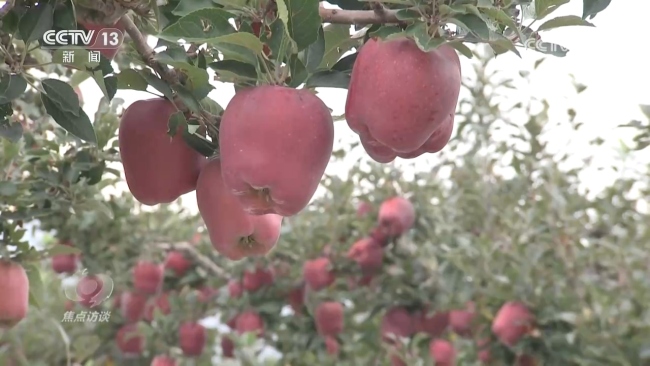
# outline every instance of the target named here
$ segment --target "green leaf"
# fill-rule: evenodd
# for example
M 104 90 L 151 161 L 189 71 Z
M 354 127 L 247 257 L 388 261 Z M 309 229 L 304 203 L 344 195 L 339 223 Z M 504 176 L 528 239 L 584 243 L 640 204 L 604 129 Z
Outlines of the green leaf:
M 128 89 L 135 90 L 146 91 L 148 84 L 144 77 L 135 70 L 133 69 L 125 69 L 120 72 L 117 76 L 118 84 L 118 89 Z
M 8 103 L 15 99 L 16 99 L 23 95 L 27 89 L 27 83 L 23 76 L 19 75 L 8 75 L 5 73 L 0 73 L 0 104 Z
M 545 17 L 551 13 L 556 10 L 561 6 L 566 4 L 570 2 L 570 0 L 535 0 L 535 12 L 537 19 L 541 19 Z
M 538 27 L 537 31 L 541 31 L 546 30 L 563 27 L 570 26 L 589 26 L 593 27 L 595 25 L 584 20 L 580 17 L 572 15 L 563 16 L 552 19 L 547 21 Z
M 407 28 L 406 33 L 414 39 L 418 47 L 424 52 L 428 52 L 434 50 L 445 42 L 445 38 L 436 37 L 432 37 L 428 32 L 428 28 L 427 23 L 419 22 Z
M 325 52 L 325 43 L 324 32 L 322 27 L 320 27 L 318 33 L 318 37 L 316 41 L 310 45 L 303 51 L 304 55 L 303 59 L 306 68 L 309 73 L 312 73 L 316 71 L 323 60 Z
M 211 0 L 180 0 L 177 6 L 171 13 L 175 15 L 181 17 L 189 14 L 195 11 L 207 8 L 216 8 L 215 3 Z
M 19 32 L 23 41 L 27 44 L 33 41 L 40 39 L 46 31 L 52 29 L 54 17 L 54 6 L 48 2 L 39 2 L 37 5 L 27 10 L 20 20 L 18 27 Z
M 650 105 L 640 105 L 640 107 L 645 116 L 649 119 L 650 119 Z
M 84 212 L 96 212 L 100 214 L 109 220 L 114 220 L 114 215 L 112 210 L 107 203 L 96 199 L 89 199 L 74 207 L 78 210 Z
M 73 89 L 69 84 L 57 79 L 43 79 L 42 84 L 44 90 L 52 101 L 57 104 L 61 111 L 72 114 L 77 117 L 80 109 L 79 98 Z
M 472 59 L 474 55 L 473 54 L 471 50 L 463 43 L 459 41 L 453 41 L 446 43 L 450 46 L 454 48 L 469 59 Z
M 585 19 L 589 18 L 592 19 L 599 13 L 606 9 L 610 4 L 612 0 L 583 0 L 583 13 L 582 18 Z
M 55 121 L 58 124 L 73 135 L 85 141 L 93 143 L 97 143 L 97 140 L 93 126 L 89 118 L 82 108 L 80 107 L 77 115 L 61 110 L 57 104 L 45 94 L 41 94 L 41 99 L 45 107 L 47 112 Z
M 517 49 L 514 43 L 509 39 L 500 34 L 491 31 L 489 42 L 490 47 L 494 50 L 497 55 L 510 51 L 521 57 L 520 53 Z M 535 38 L 530 38 L 529 41 L 534 39 Z
M 257 72 L 254 66 L 250 65 L 250 64 L 234 60 L 224 60 L 211 63 L 208 66 L 216 72 L 221 81 L 234 83 L 249 82 L 253 82 L 257 80 Z
M 238 32 L 206 40 L 207 43 L 212 45 L 227 44 L 231 44 L 240 46 L 250 50 L 255 54 L 261 54 L 263 48 L 263 44 L 261 40 L 257 37 L 250 33 L 244 32 Z
M 289 86 L 295 88 L 299 86 L 306 80 L 309 75 L 304 64 L 297 55 L 291 55 L 289 62 L 289 66 L 291 79 L 290 80 Z
M 217 116 L 221 115 L 224 111 L 223 107 L 209 97 L 207 97 L 200 101 L 200 103 L 201 107 L 206 111 L 211 114 Z
M 396 15 L 397 19 L 402 20 L 406 20 L 419 19 L 423 16 L 417 11 L 412 9 L 402 9 L 397 11 Z
M 75 247 L 67 245 L 56 244 L 56 245 L 51 248 L 50 248 L 43 253 L 45 256 L 50 257 L 57 255 L 64 255 L 79 254 L 83 251 Z
M 370 32 L 370 36 L 375 37 L 377 37 L 381 39 L 386 39 L 390 37 L 394 37 L 401 36 L 405 33 L 403 31 L 400 27 L 389 25 L 384 25 L 380 27 L 376 31 Z
M 482 8 L 481 11 L 489 17 L 497 22 L 506 26 L 512 30 L 517 33 L 518 38 L 522 41 L 526 39 L 520 29 L 512 18 L 504 11 L 500 9 L 492 8 Z
M 174 87 L 174 89 L 179 97 L 190 110 L 196 113 L 200 113 L 201 108 L 199 103 L 197 99 L 192 92 L 183 86 L 178 85 Z
M 29 301 L 30 305 L 38 309 L 43 305 L 44 297 L 44 288 L 39 266 L 38 264 L 30 263 L 23 263 L 23 267 L 25 270 L 28 278 L 29 284 Z
M 137 71 L 147 82 L 150 85 L 155 89 L 162 93 L 168 100 L 173 100 L 173 92 L 167 83 L 162 80 L 157 76 L 153 74 L 147 69 Z
M 10 181 L 0 181 L 0 196 L 12 196 L 18 193 L 18 186 L 14 183 Z
M 359 45 L 361 40 L 351 38 L 349 27 L 350 26 L 337 24 L 331 24 L 324 27 L 325 51 L 322 62 L 319 66 L 319 69 L 329 69 L 339 60 L 341 56 L 352 48 Z
M 23 134 L 23 129 L 22 125 L 18 122 L 11 123 L 8 119 L 0 120 L 0 136 L 8 140 L 13 143 L 19 141 Z M 12 113 L 13 112 L 10 104 L 0 105 L 0 110 L 4 109 L 7 105 L 9 109 Z
M 218 43 L 213 46 L 222 53 L 224 57 L 224 60 L 234 60 L 239 61 L 250 64 L 254 66 L 258 64 L 258 59 L 257 55 L 250 50 L 242 46 L 236 44 L 222 43 Z
M 488 27 L 484 20 L 477 16 L 472 14 L 461 14 L 449 19 L 449 22 L 457 25 L 477 37 L 481 40 L 486 40 L 490 37 L 490 32 Z
M 318 32 L 322 22 L 319 13 L 319 2 L 312 0 L 276 0 L 278 8 L 278 16 L 285 24 L 290 37 L 294 40 L 299 51 L 303 50 L 316 41 L 318 37 Z
M 182 136 L 185 142 L 195 150 L 201 154 L 206 157 L 211 157 L 215 152 L 218 147 L 218 145 L 195 133 L 189 133 L 188 129 L 184 129 Z
M 54 28 L 65 29 L 65 30 L 72 29 L 77 29 L 77 23 L 74 5 L 73 5 L 72 1 L 66 1 L 56 7 L 53 17 L 53 24 Z
M 174 59 L 166 52 L 157 53 L 154 59 L 158 62 L 172 66 L 179 72 L 183 73 L 187 76 L 187 80 L 185 87 L 194 94 L 196 95 L 197 99 L 202 99 L 214 88 L 209 83 L 209 75 L 207 71 L 183 61 L 177 61 Z
M 169 117 L 167 134 L 172 137 L 174 137 L 178 131 L 179 128 L 184 126 L 187 125 L 187 121 L 183 112 L 182 111 L 178 111 L 173 114 Z
M 72 74 L 72 75 L 70 79 L 70 85 L 74 87 L 79 85 L 86 80 L 91 77 L 90 73 L 83 71 L 77 71 Z
M 165 29 L 158 35 L 160 38 L 171 41 L 177 41 L 182 38 L 187 42 L 193 42 L 204 43 L 209 40 L 237 32 L 228 20 L 236 16 L 222 9 L 213 9 L 203 9 L 192 12 L 182 17 L 176 22 Z
M 350 75 L 339 71 L 329 70 L 320 71 L 310 76 L 306 83 L 306 87 L 310 88 L 319 87 L 337 88 L 346 89 L 348 88 L 350 80 Z
M 340 59 L 331 69 L 337 71 L 344 72 L 349 74 L 352 70 L 355 62 L 358 55 L 358 51 L 354 53 L 346 56 Z

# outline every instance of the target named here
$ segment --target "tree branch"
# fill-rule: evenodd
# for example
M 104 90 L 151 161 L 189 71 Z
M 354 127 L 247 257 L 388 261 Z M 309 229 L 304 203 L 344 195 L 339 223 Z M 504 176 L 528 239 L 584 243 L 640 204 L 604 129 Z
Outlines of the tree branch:
M 319 14 L 323 22 L 337 24 L 356 24 L 360 25 L 394 23 L 400 23 L 400 21 L 397 17 L 397 10 L 386 9 L 377 7 L 373 10 L 351 10 L 331 9 L 327 9 L 321 6 L 319 10 Z
M 230 277 L 226 271 L 220 267 L 216 265 L 213 261 L 196 250 L 196 248 L 191 244 L 187 242 L 181 242 L 179 243 L 164 243 L 156 244 L 156 246 L 164 250 L 176 250 L 185 252 L 198 262 L 200 266 L 204 268 L 213 274 L 221 278 L 225 279 L 229 279 Z

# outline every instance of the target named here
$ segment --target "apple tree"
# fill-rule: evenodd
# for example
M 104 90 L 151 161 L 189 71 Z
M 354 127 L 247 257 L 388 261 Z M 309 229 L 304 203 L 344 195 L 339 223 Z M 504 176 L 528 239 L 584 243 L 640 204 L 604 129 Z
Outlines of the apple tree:
M 581 168 L 567 168 L 569 156 L 549 150 L 549 103 L 527 95 L 506 107 L 500 102 L 517 86 L 489 70 L 501 53 L 538 52 L 562 58 L 568 50 L 542 40 L 545 32 L 562 26 L 593 26 L 589 20 L 608 7 L 609 0 L 583 0 L 583 15 L 554 16 L 568 0 L 318 1 L 253 0 L 173 1 L 10 0 L 0 7 L 0 120 L 2 180 L 0 184 L 0 291 L 1 361 L 7 365 L 359 365 L 650 365 L 647 268 L 648 216 L 648 171 L 627 169 L 601 194 L 586 193 L 580 184 Z M 318 88 L 347 89 L 345 121 L 358 140 L 351 146 L 334 145 L 335 124 L 342 124 L 318 95 Z M 625 164 L 650 144 L 648 121 L 635 121 L 623 126 L 637 130 L 636 146 L 626 147 Z M 91 79 L 103 96 L 88 116 L 79 84 Z M 328 165 L 341 163 L 355 150 L 365 154 L 343 177 L 324 173 Z M 234 87 L 235 97 L 224 107 L 210 97 L 222 87 Z M 126 104 L 119 94 L 126 89 L 149 93 L 152 97 Z M 405 169 L 397 163 L 433 158 L 429 169 Z M 579 131 L 581 123 L 573 109 L 560 124 Z M 183 204 L 187 194 L 196 197 L 198 214 Z M 460 58 L 472 58 L 472 70 L 461 69 Z M 576 85 L 576 99 L 585 86 Z

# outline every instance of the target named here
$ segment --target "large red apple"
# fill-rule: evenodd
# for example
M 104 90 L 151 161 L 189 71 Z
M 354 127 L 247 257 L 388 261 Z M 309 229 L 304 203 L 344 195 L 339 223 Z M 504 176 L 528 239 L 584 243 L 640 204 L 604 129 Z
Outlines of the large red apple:
M 13 327 L 26 317 L 28 309 L 29 295 L 29 280 L 23 267 L 18 263 L 2 259 L 0 262 L 0 294 L 2 294 L 0 298 L 0 329 L 9 329 Z
M 206 160 L 203 156 L 188 146 L 182 137 L 181 125 L 173 138 L 168 135 L 168 121 L 171 115 L 177 111 L 174 105 L 167 99 L 160 98 L 136 101 L 125 110 L 121 119 L 118 136 L 120 153 L 127 185 L 134 198 L 146 205 L 154 205 L 162 203 L 171 203 L 182 195 L 195 190 L 198 177 L 201 169 Z
M 144 342 L 145 340 L 142 334 L 139 332 L 137 324 L 126 324 L 121 327 L 118 331 L 116 337 L 116 342 L 119 349 L 123 354 L 128 355 L 139 355 L 143 352 L 144 348 Z
M 98 51 L 109 60 L 112 60 L 119 51 L 119 47 L 113 47 L 121 44 L 124 37 L 124 26 L 119 22 L 112 26 L 88 23 L 86 22 L 79 22 L 87 31 L 94 31 L 90 43 L 92 45 L 87 48 L 92 51 Z M 120 33 L 115 32 L 116 28 Z
M 265 215 L 251 215 L 246 212 L 240 202 L 224 184 L 221 172 L 220 161 L 215 159 L 210 161 L 201 172 L 197 185 L 196 193 L 198 208 L 207 228 L 213 247 L 221 254 L 232 260 L 240 260 L 245 257 L 266 255 L 275 245 L 279 238 L 283 216 L 271 214 Z
M 207 338 L 206 329 L 201 324 L 194 322 L 185 322 L 179 328 L 179 345 L 185 356 L 193 357 L 201 355 L 203 351 Z
M 524 304 L 516 301 L 511 301 L 505 303 L 496 314 L 492 324 L 492 331 L 501 343 L 512 347 L 528 333 L 532 330 L 533 322 L 533 316 Z
M 331 264 L 328 258 L 324 257 L 306 261 L 303 265 L 303 276 L 307 285 L 311 289 L 315 291 L 321 290 L 333 284 L 335 280 L 335 275 L 331 268 Z
M 335 336 L 343 331 L 344 321 L 344 310 L 341 303 L 332 301 L 320 303 L 316 308 L 314 316 L 317 330 L 320 335 L 325 336 Z
M 153 359 L 151 365 L 149 366 L 176 366 L 177 364 L 175 360 L 175 359 L 170 356 L 164 355 L 158 355 Z
M 429 352 L 432 358 L 435 362 L 435 366 L 456 366 L 456 351 L 453 345 L 449 342 L 445 340 L 439 339 L 433 339 L 430 343 L 429 348 Z
M 272 285 L 274 281 L 274 274 L 272 270 L 268 270 L 257 266 L 254 270 L 250 271 L 245 271 L 243 277 L 242 283 L 245 290 L 249 292 L 255 292 L 263 287 Z
M 192 266 L 192 262 L 188 259 L 185 256 L 182 252 L 178 251 L 172 251 L 167 254 L 165 262 L 165 268 L 169 269 L 174 272 L 177 277 L 183 277 L 186 273 Z
M 121 311 L 122 315 L 126 322 L 130 323 L 134 323 L 139 321 L 143 317 L 147 303 L 148 298 L 144 295 L 136 292 L 129 291 L 121 294 Z
M 152 295 L 157 293 L 161 288 L 164 276 L 164 269 L 163 265 L 147 261 L 142 260 L 137 262 L 133 270 L 133 285 L 136 290 L 144 294 Z
M 332 153 L 334 134 L 333 122 L 330 111 L 322 101 L 307 89 L 296 89 L 280 86 L 263 85 L 239 91 L 229 103 L 222 117 L 219 140 L 224 182 L 242 204 L 246 212 L 256 215 L 275 213 L 286 217 L 295 215 L 307 206 L 315 192 L 323 175 Z
M 403 234 L 407 231 L 412 228 L 415 222 L 415 217 L 416 213 L 412 203 L 408 200 L 402 197 L 392 197 L 381 204 L 378 217 L 379 224 L 389 236 L 398 236 Z
M 354 65 L 348 90 L 345 113 L 349 127 L 360 136 L 361 142 L 369 156 L 378 162 L 385 163 L 392 161 L 397 157 L 412 158 L 424 152 L 436 152 L 446 145 L 449 139 L 445 137 L 453 127 L 453 117 L 460 92 L 461 80 L 460 61 L 456 52 L 451 46 L 443 45 L 429 52 L 422 52 L 412 39 L 403 38 L 389 41 L 371 39 L 361 48 Z M 398 60 L 400 67 L 395 67 Z
M 240 334 L 248 333 L 251 332 L 259 335 L 263 334 L 264 330 L 264 323 L 262 319 L 257 312 L 250 310 L 241 313 L 236 317 L 235 324 L 235 330 Z
M 372 273 L 382 268 L 384 248 L 372 238 L 364 238 L 354 243 L 348 251 L 347 256 L 358 264 L 363 272 L 367 274 Z

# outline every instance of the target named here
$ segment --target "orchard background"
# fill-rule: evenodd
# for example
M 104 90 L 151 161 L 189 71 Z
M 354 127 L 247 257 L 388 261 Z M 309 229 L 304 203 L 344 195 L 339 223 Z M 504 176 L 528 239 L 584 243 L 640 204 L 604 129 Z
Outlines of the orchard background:
M 543 41 L 527 42 L 538 29 L 586 25 L 570 45 L 549 31 L 548 39 L 573 49 L 598 49 L 607 43 L 601 37 L 617 28 L 597 21 L 623 19 L 633 34 L 647 4 L 611 5 L 605 0 L 383 2 L 338 1 L 334 4 L 299 1 L 258 2 L 214 1 L 131 2 L 93 1 L 5 2 L 2 6 L 0 92 L 3 179 L 0 183 L 0 255 L 5 259 L 0 276 L 0 365 L 399 365 L 650 365 L 648 294 L 648 148 L 650 141 L 650 107 L 633 90 L 643 84 L 643 50 L 626 38 L 617 51 L 594 51 L 594 66 L 611 68 L 594 80 L 558 72 L 578 63 L 560 47 L 545 46 L 547 31 L 540 31 Z M 183 113 L 169 122 L 184 128 L 183 140 L 207 157 L 219 153 L 214 131 L 236 88 L 269 82 L 264 67 L 287 66 L 290 87 L 315 88 L 334 116 L 335 144 L 327 170 L 309 206 L 283 220 L 280 238 L 268 255 L 232 261 L 214 249 L 192 192 L 168 204 L 140 205 L 126 186 L 117 133 L 124 107 L 157 94 L 172 99 Z M 386 37 L 402 28 L 424 48 L 440 44 L 424 32 L 419 12 L 436 3 L 441 36 L 459 50 L 463 80 L 451 139 L 441 152 L 380 164 L 369 158 L 344 120 L 343 107 L 355 53 L 368 36 Z M 118 53 L 103 51 L 100 64 L 85 62 L 83 50 L 76 50 L 76 61 L 64 63 L 61 52 L 38 48 L 38 41 L 47 28 L 73 29 L 84 26 L 124 28 L 127 37 Z M 395 195 L 410 200 L 416 212 L 413 228 L 389 240 L 381 235 L 380 206 Z M 500 308 L 515 301 L 535 320 L 513 343 L 493 327 Z M 330 334 L 323 329 L 336 323 L 316 310 L 324 303 L 343 303 L 343 329 Z M 143 294 L 143 263 L 151 263 L 149 275 L 165 268 L 164 281 Z M 592 83 L 602 90 L 603 80 L 611 81 L 611 101 L 593 105 Z M 349 255 L 354 243 L 383 242 L 380 249 Z M 26 270 L 30 308 L 20 272 L 5 270 L 7 258 Z M 262 13 L 274 31 L 269 39 L 254 30 Z M 216 15 L 232 14 L 231 30 Z M 547 78 L 548 98 L 538 87 Z M 87 292 L 99 283 L 104 283 L 99 294 Z M 576 75 L 593 65 L 578 64 Z M 156 114 L 140 116 L 140 120 L 156 120 Z M 617 128 L 597 130 L 598 123 Z M 554 50 L 547 60 L 536 57 Z M 143 148 L 142 161 L 151 158 Z

